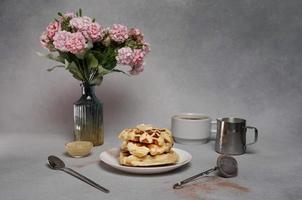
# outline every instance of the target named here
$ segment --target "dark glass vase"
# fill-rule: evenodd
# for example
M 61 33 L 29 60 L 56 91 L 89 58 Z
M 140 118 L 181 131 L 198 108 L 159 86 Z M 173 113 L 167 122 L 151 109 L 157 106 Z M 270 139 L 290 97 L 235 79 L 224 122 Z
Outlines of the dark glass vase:
M 95 94 L 95 89 L 94 91 L 95 86 L 92 85 L 82 84 L 82 95 L 80 99 L 74 103 L 74 132 L 75 140 L 88 141 L 92 142 L 94 146 L 97 146 L 103 144 L 104 140 L 103 116 L 103 105 L 98 99 Z

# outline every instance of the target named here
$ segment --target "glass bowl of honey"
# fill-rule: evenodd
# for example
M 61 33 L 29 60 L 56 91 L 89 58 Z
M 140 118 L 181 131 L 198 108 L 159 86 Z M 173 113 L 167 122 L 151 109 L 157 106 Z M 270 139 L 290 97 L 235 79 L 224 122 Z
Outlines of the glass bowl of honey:
M 68 154 L 72 157 L 78 158 L 88 156 L 91 152 L 91 148 L 92 150 L 93 144 L 91 142 L 87 141 L 72 141 L 74 142 L 70 142 L 64 145 L 66 149 Z

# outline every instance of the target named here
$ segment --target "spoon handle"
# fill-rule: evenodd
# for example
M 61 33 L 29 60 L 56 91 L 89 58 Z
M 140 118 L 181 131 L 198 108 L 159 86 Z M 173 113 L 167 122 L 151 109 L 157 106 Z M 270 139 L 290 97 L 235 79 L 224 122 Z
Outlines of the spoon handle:
M 208 170 L 193 176 L 179 182 L 178 182 L 175 184 L 173 186 L 174 189 L 179 189 L 183 187 L 183 185 L 194 180 L 195 179 L 201 176 L 206 175 L 217 170 L 219 168 L 215 167 L 213 168 L 212 168 Z
M 73 170 L 69 168 L 61 168 L 61 170 L 75 177 L 92 186 L 106 193 L 107 193 L 111 192 L 107 189 L 96 183 L 88 178 Z

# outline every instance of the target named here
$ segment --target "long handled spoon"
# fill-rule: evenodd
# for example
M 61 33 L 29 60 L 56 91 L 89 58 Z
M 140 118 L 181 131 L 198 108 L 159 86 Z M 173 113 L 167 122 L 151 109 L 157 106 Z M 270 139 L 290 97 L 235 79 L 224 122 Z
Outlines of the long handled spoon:
M 217 170 L 218 170 L 220 176 L 227 178 L 233 177 L 237 176 L 238 172 L 238 164 L 235 158 L 234 158 L 230 156 L 222 155 L 217 158 L 217 166 L 214 167 L 208 170 L 193 176 L 182 181 L 178 182 L 175 184 L 173 186 L 174 189 L 179 189 L 183 187 L 183 185 L 192 181 L 201 176 L 206 175 Z
M 65 167 L 65 163 L 59 158 L 55 156 L 52 155 L 48 157 L 49 166 L 53 169 L 56 170 L 60 170 L 65 172 L 77 178 L 94 187 L 106 193 L 109 193 L 109 190 L 103 187 L 91 180 L 75 171 L 69 168 Z

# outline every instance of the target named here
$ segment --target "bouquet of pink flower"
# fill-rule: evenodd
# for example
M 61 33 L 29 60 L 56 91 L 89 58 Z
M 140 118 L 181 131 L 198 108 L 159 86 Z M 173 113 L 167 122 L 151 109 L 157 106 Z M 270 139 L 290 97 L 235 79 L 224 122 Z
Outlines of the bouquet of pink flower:
M 149 44 L 144 39 L 143 33 L 138 28 L 128 28 L 125 26 L 117 24 L 107 28 L 103 28 L 99 23 L 87 16 L 82 16 L 82 12 L 80 8 L 76 13 L 58 13 L 59 17 L 52 22 L 47 26 L 46 31 L 42 33 L 40 40 L 42 47 L 47 48 L 51 53 L 45 55 L 40 53 L 38 54 L 62 63 L 64 65 L 57 65 L 47 70 L 51 71 L 57 67 L 63 67 L 70 72 L 73 76 L 75 78 L 86 84 L 93 85 L 97 85 L 101 84 L 104 75 L 114 72 L 122 72 L 128 74 L 120 69 L 116 68 L 118 64 L 131 66 L 129 72 L 132 75 L 136 75 L 143 71 L 144 58 L 150 50 Z

